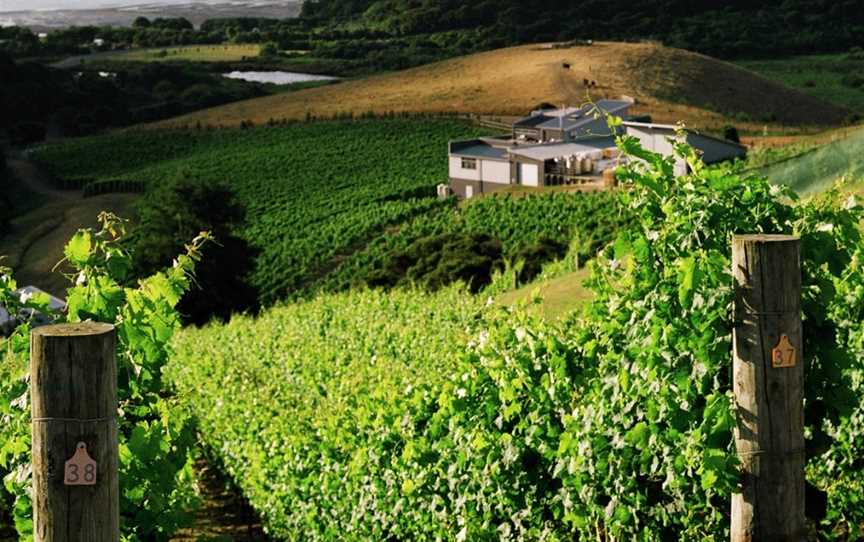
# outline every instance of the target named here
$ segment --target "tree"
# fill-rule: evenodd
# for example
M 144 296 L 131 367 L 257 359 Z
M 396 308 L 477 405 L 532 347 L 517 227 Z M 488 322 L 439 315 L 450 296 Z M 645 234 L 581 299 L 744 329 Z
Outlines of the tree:
M 737 143 L 740 143 L 740 138 L 736 127 L 732 125 L 726 125 L 724 128 L 724 139 Z
M 260 55 L 264 57 L 273 57 L 278 56 L 279 50 L 278 44 L 274 42 L 267 42 L 261 47 L 260 51 Z
M 181 17 L 176 18 L 156 18 L 151 22 L 151 26 L 155 28 L 180 31 L 181 30 L 192 30 L 195 28 L 188 19 Z
M 143 16 L 139 16 L 133 21 L 132 26 L 134 28 L 148 28 L 152 25 L 149 19 Z
M 258 250 L 233 233 L 245 225 L 246 212 L 228 186 L 187 177 L 157 190 L 146 196 L 139 207 L 140 225 L 133 234 L 134 268 L 137 275 L 145 276 L 171 263 L 174 256 L 189 238 L 189 232 L 210 231 L 216 241 L 206 247 L 196 272 L 196 286 L 184 295 L 178 307 L 186 323 L 201 325 L 213 318 L 228 319 L 232 313 L 248 311 L 257 312 L 259 307 L 257 289 L 249 284 L 247 278 L 253 269 Z
M 153 88 L 153 94 L 159 98 L 163 100 L 167 100 L 172 99 L 176 95 L 177 91 L 176 85 L 172 82 L 168 80 L 160 80 Z

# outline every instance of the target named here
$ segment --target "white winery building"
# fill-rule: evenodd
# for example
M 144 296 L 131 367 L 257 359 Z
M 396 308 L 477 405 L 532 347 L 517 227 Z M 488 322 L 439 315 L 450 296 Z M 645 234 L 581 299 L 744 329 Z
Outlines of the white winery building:
M 619 151 L 615 144 L 615 135 L 626 133 L 639 139 L 644 148 L 666 155 L 674 153 L 670 138 L 677 138 L 677 127 L 671 125 L 625 121 L 615 134 L 611 132 L 603 115 L 597 115 L 598 111 L 626 118 L 632 101 L 601 100 L 594 106 L 535 111 L 529 116 L 515 122 L 511 133 L 507 135 L 449 142 L 449 189 L 459 197 L 466 198 L 503 189 L 513 185 L 536 187 L 566 184 L 614 183 L 612 171 L 618 165 Z M 747 150 L 739 144 L 690 130 L 684 130 L 687 142 L 702 153 L 703 160 L 708 164 L 745 156 Z M 681 160 L 677 166 L 678 173 L 686 173 L 686 165 Z

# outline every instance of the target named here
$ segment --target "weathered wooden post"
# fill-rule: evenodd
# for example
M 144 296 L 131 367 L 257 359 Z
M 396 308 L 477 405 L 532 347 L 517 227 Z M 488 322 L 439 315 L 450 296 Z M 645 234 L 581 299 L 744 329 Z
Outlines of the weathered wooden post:
M 117 400 L 117 374 L 115 358 L 115 328 L 108 324 L 87 322 L 40 327 L 31 333 L 31 368 L 34 541 L 39 542 L 119 542 L 119 516 Z
M 799 238 L 783 235 L 743 235 L 733 237 L 732 261 L 735 288 L 733 346 L 733 387 L 737 405 L 738 421 L 734 437 L 743 472 L 739 493 L 733 494 L 731 510 L 731 541 L 737 542 L 805 541 L 805 498 L 803 414 L 803 368 L 801 305 L 800 243 Z

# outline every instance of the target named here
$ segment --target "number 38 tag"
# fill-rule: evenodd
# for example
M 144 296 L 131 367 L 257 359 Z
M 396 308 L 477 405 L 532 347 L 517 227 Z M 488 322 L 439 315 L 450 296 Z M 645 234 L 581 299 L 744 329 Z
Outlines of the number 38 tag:
M 65 462 L 64 485 L 74 486 L 79 485 L 95 485 L 96 481 L 96 473 L 97 463 L 88 455 L 86 445 L 83 441 L 76 444 L 76 450 L 72 458 Z

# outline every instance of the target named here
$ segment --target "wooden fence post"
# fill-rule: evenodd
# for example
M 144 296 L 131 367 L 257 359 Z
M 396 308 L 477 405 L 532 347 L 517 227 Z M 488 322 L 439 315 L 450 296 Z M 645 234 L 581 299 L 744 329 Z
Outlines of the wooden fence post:
M 117 398 L 117 372 L 115 358 L 115 328 L 108 324 L 86 322 L 41 327 L 34 329 L 31 335 L 31 358 L 30 362 L 32 409 L 33 513 L 35 542 L 119 542 L 119 516 Z
M 743 235 L 732 238 L 732 262 L 735 288 L 733 346 L 733 387 L 737 405 L 738 422 L 734 434 L 736 447 L 743 471 L 739 493 L 733 494 L 731 509 L 731 542 L 804 541 L 806 533 L 804 506 L 805 498 L 803 414 L 803 368 L 801 302 L 800 239 L 782 235 Z

